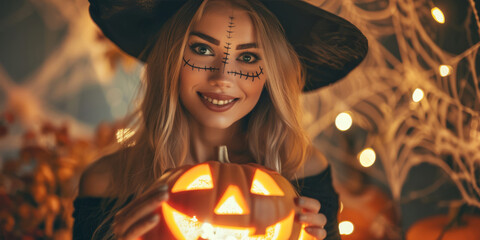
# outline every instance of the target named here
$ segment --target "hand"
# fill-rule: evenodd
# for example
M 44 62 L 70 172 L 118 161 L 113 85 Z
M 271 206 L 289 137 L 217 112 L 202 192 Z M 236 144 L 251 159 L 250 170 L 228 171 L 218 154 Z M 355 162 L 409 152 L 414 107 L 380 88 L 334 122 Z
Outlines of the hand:
M 323 239 L 328 235 L 324 227 L 327 221 L 326 216 L 323 214 L 319 213 L 320 207 L 321 207 L 320 202 L 315 199 L 306 197 L 299 197 L 295 200 L 297 207 L 301 208 L 303 212 L 296 214 L 296 220 L 306 225 L 305 230 L 306 232 L 317 239 Z
M 162 202 L 168 199 L 168 190 L 166 185 L 163 185 L 146 193 L 133 201 L 123 208 L 115 215 L 112 226 L 116 239 L 121 240 L 133 240 L 137 239 L 157 225 L 160 219 L 160 216 L 154 212 Z

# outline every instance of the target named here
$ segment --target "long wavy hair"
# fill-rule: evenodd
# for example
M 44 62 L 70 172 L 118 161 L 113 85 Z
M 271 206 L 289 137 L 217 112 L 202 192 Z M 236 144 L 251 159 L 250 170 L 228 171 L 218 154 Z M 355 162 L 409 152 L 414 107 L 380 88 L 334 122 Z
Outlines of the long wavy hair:
M 201 19 L 206 8 L 217 0 L 187 1 L 177 13 L 164 24 L 150 50 L 146 64 L 141 96 L 143 100 L 138 110 L 134 113 L 137 118 L 132 124 L 135 135 L 124 142 L 123 149 L 117 152 L 115 157 L 119 164 L 114 164 L 112 179 L 114 184 L 110 189 L 111 195 L 117 198 L 107 222 L 113 217 L 114 213 L 133 197 L 138 196 L 151 186 L 167 169 L 181 166 L 185 160 L 190 149 L 190 134 L 186 110 L 181 104 L 179 96 L 179 79 L 184 51 L 191 28 Z M 310 141 L 302 127 L 300 94 L 304 84 L 304 79 L 302 66 L 296 53 L 285 37 L 283 28 L 274 15 L 257 0 L 229 0 L 232 6 L 247 11 L 253 22 L 259 47 L 263 49 L 265 68 L 268 78 L 258 103 L 246 117 L 245 132 L 249 150 L 257 163 L 278 171 L 288 179 L 292 179 L 309 154 Z M 112 237 L 110 232 L 105 238 Z

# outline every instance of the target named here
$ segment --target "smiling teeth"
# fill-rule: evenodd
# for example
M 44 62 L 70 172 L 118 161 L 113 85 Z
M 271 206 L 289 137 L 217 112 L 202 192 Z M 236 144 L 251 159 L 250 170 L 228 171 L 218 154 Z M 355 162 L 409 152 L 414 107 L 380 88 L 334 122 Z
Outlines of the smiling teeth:
M 234 99 L 226 100 L 219 100 L 210 98 L 203 95 L 202 96 L 202 97 L 211 103 L 216 105 L 220 106 L 230 103 L 234 101 Z

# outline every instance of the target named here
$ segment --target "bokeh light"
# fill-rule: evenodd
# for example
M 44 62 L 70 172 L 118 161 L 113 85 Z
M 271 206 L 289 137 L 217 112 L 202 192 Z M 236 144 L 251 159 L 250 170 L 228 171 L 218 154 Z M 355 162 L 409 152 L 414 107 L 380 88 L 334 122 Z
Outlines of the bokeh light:
M 348 235 L 352 234 L 354 230 L 354 226 L 352 222 L 348 221 L 343 221 L 339 223 L 339 231 L 341 235 Z
M 424 97 L 424 93 L 422 89 L 418 88 L 416 88 L 413 93 L 412 96 L 412 100 L 415 102 L 420 102 Z
M 338 130 L 339 129 L 341 131 L 345 131 L 349 129 L 352 126 L 353 120 L 350 114 L 345 112 L 341 112 L 343 113 L 338 114 L 335 120 L 335 124 Z
M 360 164 L 364 167 L 368 167 L 372 166 L 375 162 L 376 158 L 376 154 L 374 150 L 371 148 L 367 148 L 362 151 L 361 152 L 358 157 L 359 159 Z
M 444 77 L 450 75 L 452 67 L 448 65 L 440 65 L 439 68 L 439 72 L 442 77 Z
M 124 128 L 122 129 L 118 129 L 116 132 L 116 138 L 118 143 L 124 142 L 124 141 L 132 136 L 133 136 L 134 132 L 132 129 L 128 128 Z
M 435 7 L 431 9 L 431 13 L 434 19 L 438 22 L 442 24 L 445 23 L 445 18 L 443 12 L 437 7 Z

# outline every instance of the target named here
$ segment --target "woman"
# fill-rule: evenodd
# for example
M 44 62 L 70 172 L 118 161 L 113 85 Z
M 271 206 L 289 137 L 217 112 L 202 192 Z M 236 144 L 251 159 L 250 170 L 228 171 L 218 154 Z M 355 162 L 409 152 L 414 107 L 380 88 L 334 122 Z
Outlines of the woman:
M 201 1 L 138 1 L 123 1 L 116 6 L 110 1 L 91 1 L 91 16 L 108 37 L 128 53 L 146 62 L 146 83 L 135 136 L 118 151 L 97 161 L 83 173 L 75 206 L 74 238 L 89 238 L 95 230 L 94 238 L 137 239 L 158 223 L 159 217 L 152 212 L 160 202 L 168 198 L 167 188 L 146 191 L 167 169 L 187 164 L 193 164 L 216 159 L 218 147 L 225 144 L 228 148 L 230 161 L 237 163 L 256 162 L 279 172 L 288 179 L 301 182 L 301 195 L 296 204 L 304 210 L 295 220 L 307 224 L 306 232 L 319 239 L 339 239 L 336 216 L 338 198 L 331 185 L 331 177 L 327 161 L 312 146 L 301 126 L 300 96 L 302 89 L 314 89 L 341 78 L 360 62 L 366 52 L 366 41 L 359 31 L 344 20 L 316 8 L 309 14 L 313 6 L 295 1 L 219 0 Z M 319 34 L 323 29 L 300 30 L 301 26 L 293 28 L 291 36 L 298 37 L 300 45 L 295 50 L 282 31 L 287 26 L 276 19 L 283 12 L 315 20 L 321 13 L 322 21 L 335 22 L 336 31 L 344 31 L 354 40 L 342 47 L 338 32 L 334 38 L 337 42 L 324 45 L 312 37 L 300 38 L 311 30 Z M 297 54 L 303 50 L 309 53 L 301 55 L 307 68 L 307 87 L 305 87 L 303 67 Z M 315 74 L 321 75 L 325 82 L 318 82 Z M 310 25 L 304 18 L 303 24 Z M 323 207 L 320 214 L 320 201 Z

